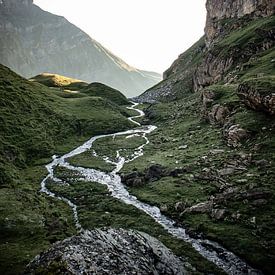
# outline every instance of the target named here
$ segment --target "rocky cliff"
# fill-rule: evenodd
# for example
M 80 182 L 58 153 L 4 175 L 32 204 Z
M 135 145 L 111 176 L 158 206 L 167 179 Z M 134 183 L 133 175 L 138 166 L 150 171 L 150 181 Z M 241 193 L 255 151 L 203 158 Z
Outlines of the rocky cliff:
M 256 18 L 269 16 L 273 14 L 274 10 L 274 4 L 272 0 L 238 0 L 234 1 L 216 0 L 207 0 L 206 6 L 207 12 L 207 17 L 205 30 L 206 38 L 206 42 L 210 43 L 221 34 L 224 30 L 224 23 L 231 19 L 239 19 L 245 16 L 250 17 Z M 239 25 L 236 20 L 235 21 L 231 28 L 235 28 Z
M 43 11 L 30 0 L 4 0 L 0 2 L 0 62 L 9 67 L 18 73 L 26 77 L 30 77 L 45 72 L 55 73 L 83 80 L 89 82 L 95 81 L 104 83 L 122 91 L 128 96 L 138 95 L 137 94 L 156 84 L 160 80 L 160 76 L 156 73 L 143 71 L 131 67 L 81 30 L 62 17 Z
M 25 274 L 36 274 L 40 272 L 44 274 L 52 273 L 55 274 L 168 274 L 188 274 L 182 261 L 178 258 L 167 248 L 157 240 L 144 233 L 133 231 L 128 231 L 121 229 L 110 229 L 106 230 L 100 230 L 86 231 L 79 235 L 54 244 L 49 250 L 36 257 L 28 266 Z

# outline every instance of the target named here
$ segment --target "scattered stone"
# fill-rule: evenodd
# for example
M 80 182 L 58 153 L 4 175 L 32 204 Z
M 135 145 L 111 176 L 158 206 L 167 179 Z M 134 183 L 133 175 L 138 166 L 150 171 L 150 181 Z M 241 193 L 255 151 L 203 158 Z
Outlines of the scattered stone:
M 221 176 L 226 176 L 234 174 L 236 171 L 234 168 L 225 168 L 218 170 L 218 174 Z
M 177 212 L 183 212 L 186 208 L 186 202 L 185 202 L 179 201 L 181 202 L 177 202 L 175 205 L 175 207 L 174 207 Z
M 271 166 L 269 161 L 265 160 L 266 159 L 262 159 L 260 160 L 254 161 L 255 165 L 262 167 L 270 167 Z
M 258 199 L 256 200 L 252 202 L 251 201 L 251 205 L 257 207 L 262 206 L 267 204 L 269 202 L 265 199 Z
M 226 209 L 213 209 L 210 215 L 210 216 L 216 220 L 223 220 L 224 218 L 226 213 Z
M 180 145 L 178 149 L 181 150 L 189 148 L 188 147 L 188 145 L 182 145 L 181 147 Z
M 240 179 L 235 181 L 238 183 L 247 183 L 249 181 L 246 179 Z
M 250 220 L 251 223 L 256 224 L 256 217 L 252 217 Z
M 210 149 L 210 154 L 214 155 L 218 155 L 223 153 L 226 152 L 222 149 L 212 149 L 211 151 Z
M 248 137 L 248 133 L 245 129 L 241 128 L 239 124 L 234 124 L 236 125 L 225 125 L 223 133 L 227 140 L 228 144 L 228 146 L 236 147 L 240 147 L 241 145 L 241 141 Z
M 251 190 L 244 192 L 241 194 L 242 198 L 248 199 L 249 200 L 266 199 L 272 196 L 272 193 L 269 191 L 262 190 L 258 189 L 253 189 L 255 190 Z
M 206 202 L 202 202 L 192 206 L 186 209 L 185 209 L 183 213 L 208 213 L 212 211 L 213 206 L 213 202 L 212 201 L 208 201 Z
M 234 219 L 237 220 L 239 220 L 241 217 L 241 215 L 238 211 L 234 213 L 230 216 Z
M 238 86 L 238 95 L 247 106 L 257 111 L 262 111 L 267 113 L 270 115 L 275 115 L 275 97 L 274 88 L 271 83 L 264 81 L 264 78 L 261 79 L 262 80 L 264 85 L 259 85 L 255 84 L 253 80 L 248 80 Z M 260 79 L 259 80 L 256 81 L 260 81 Z
M 149 167 L 149 168 L 145 170 L 145 181 L 151 182 L 154 181 L 158 180 L 163 177 L 169 175 L 169 174 L 168 170 L 164 167 L 158 164 L 156 164 Z
M 230 110 L 225 106 L 219 104 L 215 104 L 212 108 L 211 112 L 209 113 L 208 114 L 208 119 L 210 123 L 215 124 L 224 125 L 224 122 L 225 124 L 227 118 L 230 114 Z
M 64 274 L 104 274 L 108 275 L 123 274 L 188 274 L 183 261 L 176 256 L 166 247 L 156 239 L 147 234 L 132 230 L 116 229 L 106 229 L 102 230 L 85 231 L 79 235 L 64 240 L 56 243 L 48 250 L 35 257 L 33 261 L 26 267 L 25 274 L 36 274 L 40 273 L 47 274 L 57 274 L 54 272 L 60 272 Z
M 165 204 L 160 206 L 160 211 L 163 212 L 167 212 L 168 210 L 168 206 Z

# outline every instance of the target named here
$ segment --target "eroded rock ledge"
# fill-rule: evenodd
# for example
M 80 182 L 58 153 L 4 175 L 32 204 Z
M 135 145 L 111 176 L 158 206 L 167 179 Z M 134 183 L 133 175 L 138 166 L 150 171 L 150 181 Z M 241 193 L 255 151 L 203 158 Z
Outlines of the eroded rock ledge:
M 48 273 L 59 274 L 154 274 L 188 274 L 183 262 L 178 258 L 166 247 L 156 239 L 144 233 L 130 230 L 118 229 L 105 229 L 101 230 L 85 231 L 81 234 L 56 243 L 48 250 L 35 257 L 35 258 L 27 267 L 25 274 L 36 274 L 40 272 L 44 274 Z

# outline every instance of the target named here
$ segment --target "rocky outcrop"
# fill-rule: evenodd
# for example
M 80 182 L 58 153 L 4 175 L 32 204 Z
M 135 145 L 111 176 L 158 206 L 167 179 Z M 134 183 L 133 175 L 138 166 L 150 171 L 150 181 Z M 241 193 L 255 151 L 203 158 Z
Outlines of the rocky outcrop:
M 121 229 L 107 229 L 101 230 L 86 231 L 77 236 L 72 237 L 60 242 L 55 243 L 50 249 L 37 256 L 27 267 L 25 274 L 37 274 L 36 272 L 47 274 L 142 274 L 188 274 L 183 262 L 178 258 L 167 248 L 156 239 L 144 233 L 133 231 L 128 231 Z
M 216 0 L 208 0 L 206 4 L 207 14 L 207 18 L 206 25 L 205 29 L 206 39 L 208 45 L 224 31 L 224 27 L 223 24 L 225 20 L 235 18 L 240 18 L 249 15 L 253 17 L 263 17 L 272 15 L 274 12 L 274 2 L 271 0 L 238 0 L 234 1 Z M 238 27 L 238 23 L 235 22 L 235 27 Z M 234 27 L 234 24 L 231 26 L 231 31 Z
M 238 95 L 241 99 L 248 107 L 253 109 L 257 111 L 263 111 L 271 115 L 275 115 L 275 91 L 274 80 L 265 78 L 263 79 L 254 79 L 246 81 L 238 86 Z
M 135 171 L 131 173 L 127 174 L 122 174 L 121 177 L 122 183 L 123 183 L 128 186 L 138 187 L 150 182 L 153 182 L 161 179 L 161 178 L 170 176 L 173 177 L 177 177 L 182 174 L 186 172 L 187 170 L 188 169 L 184 168 L 169 169 L 158 164 L 156 164 L 147 168 L 142 172 Z
M 223 128 L 223 134 L 227 141 L 228 146 L 235 147 L 237 147 L 241 146 L 242 141 L 243 141 L 249 137 L 249 133 L 243 128 L 238 124 L 233 124 L 229 122 L 230 123 L 225 124 Z
M 150 72 L 142 71 L 132 67 L 127 64 L 81 30 L 62 17 L 44 11 L 28 0 L 2 0 L 0 3 L 0 63 L 7 66 L 16 72 L 27 78 L 46 72 L 69 76 L 68 77 L 80 79 L 87 82 L 101 82 L 119 90 L 128 96 L 135 96 L 154 85 L 161 80 L 160 75 Z

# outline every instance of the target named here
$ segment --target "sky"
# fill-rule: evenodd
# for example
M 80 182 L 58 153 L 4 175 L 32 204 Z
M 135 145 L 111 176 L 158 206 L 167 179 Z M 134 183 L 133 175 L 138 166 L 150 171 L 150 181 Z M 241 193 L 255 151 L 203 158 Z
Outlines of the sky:
M 140 69 L 149 70 L 161 73 L 168 69 L 174 60 L 183 52 L 198 40 L 202 36 L 206 18 L 205 0 L 99 0 L 34 0 L 34 3 L 43 9 L 55 14 L 61 15 L 80 28 L 116 55 L 121 58 L 130 65 Z

